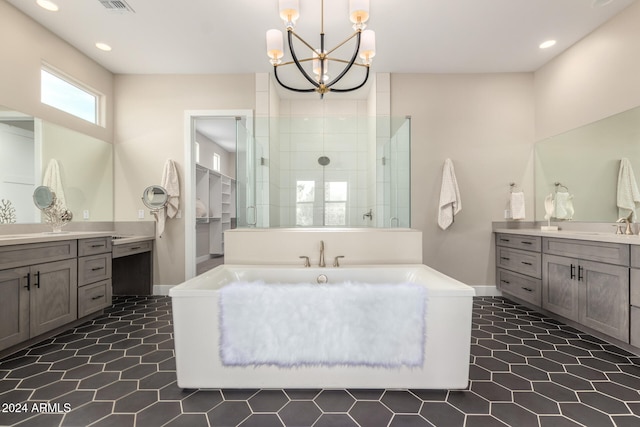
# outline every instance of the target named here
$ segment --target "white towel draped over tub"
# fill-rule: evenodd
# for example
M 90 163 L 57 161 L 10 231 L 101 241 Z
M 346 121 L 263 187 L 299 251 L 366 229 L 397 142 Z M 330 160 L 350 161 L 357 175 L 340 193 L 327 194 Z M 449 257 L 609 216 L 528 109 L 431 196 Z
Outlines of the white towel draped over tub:
M 220 289 L 220 353 L 224 365 L 273 365 L 278 367 L 357 365 L 383 367 L 422 366 L 424 357 L 426 289 L 414 283 L 383 284 L 342 283 L 329 285 L 305 284 L 269 284 L 258 282 L 236 282 Z
M 443 169 L 441 189 L 439 202 L 438 221 L 438 225 L 444 230 L 448 228 L 454 221 L 454 216 L 462 210 L 462 205 L 458 186 L 452 161 L 446 158 Z
M 640 193 L 631 164 L 628 158 L 621 158 L 617 186 L 617 204 L 619 212 L 619 218 L 625 218 L 632 214 L 633 214 L 633 220 L 636 220 L 636 204 L 640 202 Z
M 179 178 L 175 162 L 169 159 L 165 162 L 161 182 L 161 186 L 167 191 L 168 199 L 166 206 L 161 211 L 154 211 L 154 215 L 157 223 L 156 226 L 156 236 L 160 238 L 164 231 L 166 218 L 174 218 L 177 214 L 179 210 L 179 199 L 180 193 L 179 182 Z
M 43 181 L 42 185 L 50 188 L 55 194 L 57 203 L 62 209 L 66 209 L 66 199 L 61 177 L 59 165 L 58 161 L 55 159 L 51 159 L 48 164 L 43 177 Z

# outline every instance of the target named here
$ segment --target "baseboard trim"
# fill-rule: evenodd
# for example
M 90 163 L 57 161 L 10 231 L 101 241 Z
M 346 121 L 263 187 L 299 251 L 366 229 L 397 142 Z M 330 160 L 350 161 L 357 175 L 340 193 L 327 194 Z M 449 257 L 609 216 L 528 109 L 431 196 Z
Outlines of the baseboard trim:
M 176 285 L 154 285 L 153 288 L 153 295 L 169 295 L 169 290 Z
M 498 290 L 496 286 L 486 285 L 481 285 L 477 286 L 472 286 L 473 288 L 476 292 L 476 296 L 502 296 L 502 293 Z

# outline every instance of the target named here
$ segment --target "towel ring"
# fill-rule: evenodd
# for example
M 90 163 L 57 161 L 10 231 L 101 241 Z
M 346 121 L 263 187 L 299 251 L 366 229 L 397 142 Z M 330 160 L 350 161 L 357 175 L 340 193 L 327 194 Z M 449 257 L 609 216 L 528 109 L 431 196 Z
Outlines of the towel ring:
M 510 193 L 513 193 L 515 189 L 516 190 L 518 189 L 518 185 L 514 182 L 510 182 L 509 184 L 510 188 Z
M 559 189 L 563 189 L 567 192 L 569 192 L 568 187 L 567 187 L 559 182 L 555 182 L 554 184 L 556 188 L 555 192 L 556 191 L 557 193 Z

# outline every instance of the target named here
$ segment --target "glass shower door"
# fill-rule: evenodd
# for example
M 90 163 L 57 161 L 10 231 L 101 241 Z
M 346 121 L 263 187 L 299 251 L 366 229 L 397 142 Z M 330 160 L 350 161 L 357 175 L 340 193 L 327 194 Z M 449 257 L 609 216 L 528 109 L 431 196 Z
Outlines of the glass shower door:
M 236 117 L 236 183 L 237 227 L 255 227 L 257 223 L 256 192 L 256 167 L 255 146 L 252 135 L 247 126 L 246 118 L 242 117 Z

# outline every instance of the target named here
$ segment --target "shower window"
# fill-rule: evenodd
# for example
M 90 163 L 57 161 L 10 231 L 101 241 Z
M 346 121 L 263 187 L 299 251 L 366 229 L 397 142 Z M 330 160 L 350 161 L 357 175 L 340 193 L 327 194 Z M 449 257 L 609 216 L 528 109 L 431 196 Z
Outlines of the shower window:
M 347 211 L 347 182 L 340 181 L 342 182 L 325 182 L 325 221 L 324 225 L 331 226 L 342 226 L 346 225 Z
M 296 190 L 296 225 L 301 226 L 313 226 L 313 208 L 315 200 L 315 181 L 297 181 Z

